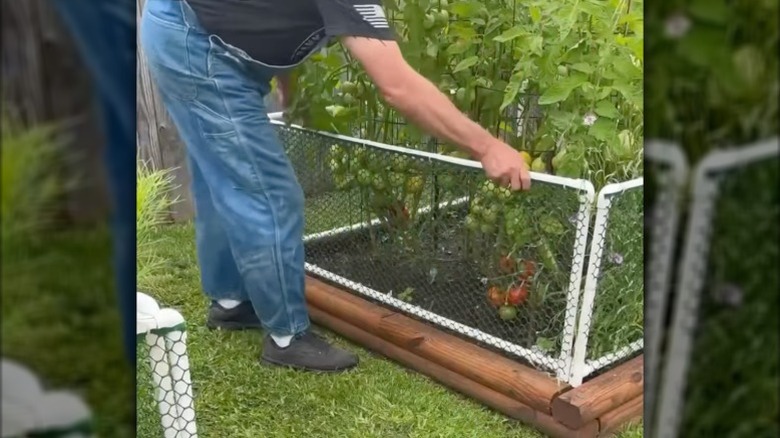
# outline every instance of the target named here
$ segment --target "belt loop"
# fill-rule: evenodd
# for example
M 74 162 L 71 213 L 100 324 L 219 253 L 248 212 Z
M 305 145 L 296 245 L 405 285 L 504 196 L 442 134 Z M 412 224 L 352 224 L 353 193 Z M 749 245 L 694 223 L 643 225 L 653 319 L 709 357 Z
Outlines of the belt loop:
M 184 23 L 188 28 L 198 28 L 198 22 L 197 17 L 194 11 L 188 3 L 184 0 L 173 0 L 175 1 L 179 1 L 182 15 Z

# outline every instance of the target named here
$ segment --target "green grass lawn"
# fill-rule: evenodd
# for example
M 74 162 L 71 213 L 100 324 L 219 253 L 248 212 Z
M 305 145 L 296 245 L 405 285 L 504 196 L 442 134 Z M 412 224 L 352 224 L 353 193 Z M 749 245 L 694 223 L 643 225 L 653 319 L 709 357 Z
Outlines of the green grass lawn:
M 25 364 L 38 374 L 48 389 L 72 390 L 82 395 L 94 412 L 98 436 L 116 438 L 133 437 L 134 412 L 132 403 L 134 382 L 132 370 L 125 359 L 121 344 L 119 315 L 114 292 L 111 262 L 110 235 L 106 230 L 72 230 L 47 235 L 37 245 L 28 241 L 11 243 L 4 235 L 2 266 L 2 355 Z
M 188 224 L 164 227 L 148 249 L 165 262 L 162 268 L 140 285 L 164 305 L 179 309 L 188 321 L 189 333 L 188 346 L 196 399 L 198 431 L 205 437 L 285 437 L 314 436 L 319 438 L 336 437 L 503 437 L 530 438 L 542 435 L 449 390 L 431 380 L 326 332 L 337 343 L 359 353 L 362 362 L 358 370 L 340 375 L 317 375 L 266 367 L 259 364 L 261 334 L 256 332 L 211 332 L 205 328 L 206 299 L 200 290 L 192 226 Z M 138 437 L 152 438 L 161 437 L 159 418 L 151 393 L 148 371 L 138 363 Z M 642 437 L 641 426 L 635 426 L 620 436 L 627 438 Z

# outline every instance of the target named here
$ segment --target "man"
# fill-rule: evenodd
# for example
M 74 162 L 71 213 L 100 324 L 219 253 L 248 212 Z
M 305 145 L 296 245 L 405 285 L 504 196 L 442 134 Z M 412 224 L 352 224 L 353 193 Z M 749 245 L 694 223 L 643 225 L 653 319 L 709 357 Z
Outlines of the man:
M 303 193 L 263 104 L 274 75 L 286 90 L 286 73 L 332 39 L 338 39 L 362 65 L 389 104 L 433 135 L 463 148 L 481 161 L 488 177 L 514 189 L 528 189 L 531 183 L 527 167 L 518 153 L 464 116 L 434 85 L 414 71 L 404 60 L 378 0 L 307 0 L 285 1 L 263 0 L 147 0 L 141 24 L 141 43 L 160 93 L 187 147 L 196 212 L 196 238 L 203 291 L 212 299 L 208 322 L 209 326 L 229 329 L 264 328 L 269 334 L 264 341 L 262 360 L 266 363 L 314 371 L 340 371 L 354 367 L 358 361 L 355 355 L 330 345 L 311 332 L 304 296 Z

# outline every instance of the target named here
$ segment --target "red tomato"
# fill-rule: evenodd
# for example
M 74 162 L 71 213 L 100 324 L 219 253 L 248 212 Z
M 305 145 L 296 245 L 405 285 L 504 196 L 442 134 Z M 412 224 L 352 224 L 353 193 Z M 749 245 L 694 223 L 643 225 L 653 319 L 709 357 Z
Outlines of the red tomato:
M 534 261 L 528 260 L 524 260 L 522 263 L 523 267 L 522 272 L 519 278 L 522 280 L 530 280 L 534 276 L 536 269 L 536 265 Z
M 499 260 L 499 268 L 503 273 L 510 274 L 516 271 L 516 261 L 512 257 L 508 255 L 503 255 Z
M 520 285 L 510 289 L 507 295 L 507 303 L 513 305 L 520 305 L 524 303 L 527 299 L 529 294 L 527 289 L 524 285 Z
M 490 303 L 495 306 L 498 307 L 506 303 L 506 294 L 502 290 L 495 286 L 488 288 L 487 296 Z

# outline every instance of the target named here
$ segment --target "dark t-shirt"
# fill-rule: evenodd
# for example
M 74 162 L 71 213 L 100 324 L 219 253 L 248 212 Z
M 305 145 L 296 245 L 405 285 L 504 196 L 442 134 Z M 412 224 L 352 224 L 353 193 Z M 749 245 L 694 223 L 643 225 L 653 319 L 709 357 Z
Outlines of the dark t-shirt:
M 381 4 L 381 0 L 187 0 L 205 30 L 218 36 L 227 43 L 244 51 L 255 60 L 274 66 L 286 66 L 298 63 L 323 43 L 340 36 L 359 36 L 384 40 L 394 40 L 395 35 L 389 24 Z

